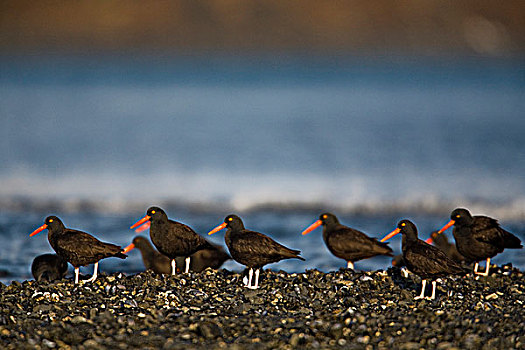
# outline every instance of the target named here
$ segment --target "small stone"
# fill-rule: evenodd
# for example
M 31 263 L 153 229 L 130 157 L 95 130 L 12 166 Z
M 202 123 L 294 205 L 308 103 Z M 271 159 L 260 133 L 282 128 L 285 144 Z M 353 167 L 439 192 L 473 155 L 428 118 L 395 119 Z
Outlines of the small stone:
M 486 301 L 487 300 L 497 299 L 498 298 L 498 294 L 497 293 L 493 293 L 485 297 Z
M 47 339 L 44 339 L 42 342 L 43 345 L 49 348 L 54 348 L 56 347 L 56 343 Z
M 204 322 L 201 324 L 199 324 L 198 329 L 201 335 L 206 338 L 209 339 L 214 339 L 220 336 L 222 336 L 222 331 L 220 327 L 213 323 L 209 322 Z
M 400 344 L 399 349 L 402 350 L 418 350 L 424 348 L 419 344 L 421 343 L 413 342 L 408 342 Z
M 83 323 L 87 322 L 87 319 L 84 317 L 80 316 L 76 316 L 71 319 L 71 323 L 76 324 Z
M 96 341 L 92 339 L 88 339 L 82 344 L 87 348 L 99 348 L 100 346 Z
M 368 344 L 370 340 L 370 336 L 366 335 L 367 336 L 361 336 L 357 338 L 357 342 L 364 344 Z

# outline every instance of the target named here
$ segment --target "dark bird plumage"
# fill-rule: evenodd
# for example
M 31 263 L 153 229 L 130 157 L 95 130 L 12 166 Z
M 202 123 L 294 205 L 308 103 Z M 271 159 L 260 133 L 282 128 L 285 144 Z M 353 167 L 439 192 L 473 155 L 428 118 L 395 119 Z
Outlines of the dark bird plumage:
M 191 228 L 185 224 L 168 219 L 167 215 L 160 207 L 150 207 L 147 211 L 147 216 L 133 226 L 148 220 L 151 222 L 150 231 L 150 237 L 152 242 L 160 253 L 168 257 L 172 263 L 172 274 L 175 274 L 176 267 L 175 264 L 175 259 L 181 257 L 186 259 L 186 272 L 188 272 L 191 259 L 190 256 L 199 251 L 205 249 L 213 249 L 214 247 L 206 240 L 198 234 Z
M 139 249 L 142 256 L 142 260 L 144 264 L 146 270 L 151 270 L 159 274 L 171 274 L 171 260 L 166 256 L 158 252 L 145 237 L 140 236 L 136 236 L 132 242 L 135 248 Z
M 171 274 L 171 260 L 167 257 L 156 250 L 145 237 L 137 236 L 133 240 L 134 246 L 140 250 L 145 268 L 159 274 Z M 213 248 L 208 248 L 198 251 L 191 256 L 190 270 L 196 272 L 200 272 L 209 267 L 217 269 L 227 260 L 231 257 L 225 252 L 223 248 L 212 244 Z M 184 258 L 176 258 L 178 266 L 184 266 Z
M 487 265 L 486 272 L 482 275 L 488 275 L 491 258 L 500 253 L 506 248 L 515 249 L 520 249 L 522 246 L 520 239 L 511 233 L 501 228 L 497 220 L 486 216 L 472 216 L 468 210 L 463 208 L 457 208 L 451 214 L 451 220 L 441 231 L 454 224 L 453 234 L 455 239 L 458 252 L 468 260 L 478 263 L 478 262 L 487 258 Z M 477 263 L 475 271 L 477 274 Z
M 237 215 L 229 215 L 225 220 L 227 231 L 225 235 L 225 242 L 233 259 L 241 264 L 254 269 L 260 268 L 268 264 L 277 262 L 284 259 L 296 258 L 304 261 L 304 258 L 299 256 L 300 251 L 287 248 L 264 234 L 258 232 L 245 229 L 242 221 Z
M 405 262 L 404 261 L 402 253 L 394 256 L 391 262 L 392 266 L 398 267 L 400 268 L 406 266 Z
M 259 269 L 268 264 L 277 262 L 281 260 L 293 258 L 305 261 L 300 255 L 300 251 L 288 248 L 275 241 L 269 237 L 261 233 L 245 229 L 243 222 L 237 215 L 230 215 L 225 218 L 224 223 L 210 232 L 210 234 L 216 232 L 221 229 L 226 228 L 225 241 L 231 256 L 237 262 L 250 268 L 250 276 L 248 285 L 251 289 L 251 275 L 255 269 L 256 275 L 255 289 L 258 285 L 258 279 Z
M 42 280 L 52 281 L 57 280 L 62 278 L 66 275 L 68 268 L 67 261 L 61 257 L 55 254 L 43 254 L 36 257 L 33 261 L 31 267 L 31 271 L 34 278 L 38 281 L 44 281 Z
M 427 279 L 433 280 L 437 278 L 444 277 L 449 275 L 465 273 L 463 267 L 449 258 L 443 251 L 438 248 L 428 244 L 418 238 L 417 228 L 410 220 L 403 220 L 398 223 L 397 229 L 383 239 L 387 239 L 398 233 L 402 233 L 402 245 L 403 259 L 409 271 L 421 277 L 423 280 L 422 294 L 417 298 L 423 298 Z M 431 299 L 435 298 L 435 281 L 433 281 L 433 290 Z
M 437 231 L 433 231 L 431 234 L 432 243 L 437 247 L 443 251 L 449 258 L 459 263 L 464 262 L 469 262 L 464 256 L 459 253 L 457 249 L 455 244 L 449 242 L 447 237 L 445 234 L 441 234 Z
M 459 274 L 464 272 L 463 267 L 451 259 L 440 249 L 426 243 L 418 238 L 416 226 L 410 220 L 402 220 L 398 226 L 403 234 L 402 241 L 402 246 L 403 258 L 408 269 L 410 271 L 424 279 L 434 279 L 452 274 Z
M 200 250 L 195 253 L 191 255 L 190 270 L 197 272 L 201 272 L 207 268 L 218 269 L 223 265 L 225 261 L 226 261 L 232 258 L 230 256 L 221 246 L 210 243 L 212 248 L 207 248 Z M 182 265 L 182 258 L 177 258 L 181 261 L 177 263 Z
M 95 264 L 94 274 L 90 281 L 94 281 L 97 275 L 98 263 L 101 259 L 112 257 L 124 259 L 127 257 L 122 251 L 121 247 L 110 243 L 106 243 L 101 241 L 89 234 L 82 231 L 66 228 L 60 219 L 55 216 L 50 216 L 45 219 L 45 224 L 35 231 L 32 235 L 44 229 L 48 229 L 48 240 L 51 246 L 59 256 L 63 258 L 75 267 L 75 282 L 78 282 L 79 267 L 91 264 Z
M 341 224 L 335 215 L 330 213 L 325 213 L 320 215 L 319 219 L 303 232 L 304 235 L 320 225 L 323 225 L 323 239 L 330 252 L 337 257 L 346 260 L 349 268 L 353 268 L 353 263 L 360 260 L 370 258 L 379 255 L 393 256 L 393 252 L 387 243 L 379 242 L 376 238 L 372 238 L 360 231 Z

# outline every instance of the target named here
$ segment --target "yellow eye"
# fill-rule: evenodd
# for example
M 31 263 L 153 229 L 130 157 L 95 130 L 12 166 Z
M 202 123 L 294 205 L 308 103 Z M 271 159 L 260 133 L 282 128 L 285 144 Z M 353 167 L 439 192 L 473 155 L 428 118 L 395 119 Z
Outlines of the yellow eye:
M 404 226 L 402 227 L 406 226 L 406 223 L 402 223 L 401 226 Z
M 50 224 L 52 221 L 53 223 L 53 219 L 49 219 Z
M 155 214 L 156 212 L 157 211 L 153 210 L 152 209 L 151 214 Z
M 460 218 L 460 215 L 456 215 L 456 218 Z
M 323 215 L 323 219 L 327 219 L 327 215 Z
M 227 220 L 232 221 L 233 221 L 233 217 L 232 219 L 231 217 Z

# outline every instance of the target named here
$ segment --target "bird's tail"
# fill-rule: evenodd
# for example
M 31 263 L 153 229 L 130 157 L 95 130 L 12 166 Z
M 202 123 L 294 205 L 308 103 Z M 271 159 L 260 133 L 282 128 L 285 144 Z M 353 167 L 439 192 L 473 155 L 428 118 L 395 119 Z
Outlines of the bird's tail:
M 291 255 L 290 258 L 294 258 L 304 261 L 306 260 L 302 257 L 298 255 L 302 252 L 299 250 L 297 250 L 289 249 L 290 255 Z
M 115 257 L 123 259 L 126 259 L 127 258 L 127 254 L 126 256 L 123 252 L 120 252 L 115 255 L 113 256 Z

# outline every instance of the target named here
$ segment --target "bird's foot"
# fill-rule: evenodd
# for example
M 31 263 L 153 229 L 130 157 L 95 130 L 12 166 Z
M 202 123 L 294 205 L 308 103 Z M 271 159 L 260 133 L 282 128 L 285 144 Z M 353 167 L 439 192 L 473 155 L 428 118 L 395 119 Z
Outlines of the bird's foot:
M 436 298 L 434 297 L 424 297 L 425 299 L 429 300 L 433 300 Z
M 86 280 L 82 280 L 81 282 L 83 283 L 94 282 L 96 280 L 97 276 L 93 275 L 95 276 L 93 276 L 90 278 Z
M 414 296 L 414 300 L 415 300 L 423 299 L 428 298 L 420 295 L 415 297 Z

